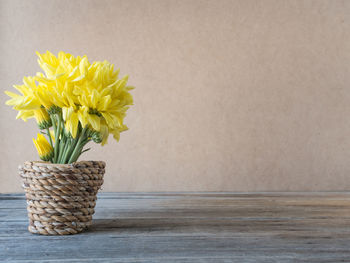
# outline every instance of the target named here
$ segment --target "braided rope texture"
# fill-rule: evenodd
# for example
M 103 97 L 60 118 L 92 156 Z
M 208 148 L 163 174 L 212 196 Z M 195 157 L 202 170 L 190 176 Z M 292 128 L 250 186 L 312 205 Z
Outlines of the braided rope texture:
M 29 220 L 29 225 L 28 230 L 32 233 L 46 235 L 63 235 L 76 234 L 88 228 L 92 222 L 92 217 L 97 198 L 97 193 L 103 183 L 103 176 L 105 172 L 105 162 L 101 161 L 81 161 L 70 164 L 55 164 L 43 162 L 25 162 L 23 166 L 19 166 L 19 173 L 22 179 L 27 201 L 27 208 Z

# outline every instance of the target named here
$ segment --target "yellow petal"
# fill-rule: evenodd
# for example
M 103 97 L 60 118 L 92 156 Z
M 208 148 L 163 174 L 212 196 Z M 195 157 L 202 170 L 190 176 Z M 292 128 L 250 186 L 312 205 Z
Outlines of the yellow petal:
M 77 134 L 78 126 L 79 121 L 78 116 L 76 112 L 73 112 L 71 115 L 69 120 L 70 124 L 70 132 L 73 138 L 75 138 Z
M 93 129 L 97 131 L 100 131 L 100 117 L 96 116 L 98 115 L 92 114 L 88 114 L 87 118 Z

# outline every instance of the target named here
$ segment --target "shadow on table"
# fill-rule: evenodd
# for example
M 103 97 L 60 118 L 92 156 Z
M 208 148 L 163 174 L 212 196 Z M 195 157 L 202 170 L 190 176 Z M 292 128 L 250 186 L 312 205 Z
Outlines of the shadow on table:
M 182 218 L 139 218 L 135 219 L 125 218 L 118 218 L 114 219 L 94 219 L 92 225 L 87 232 L 97 232 L 102 233 L 107 232 L 111 233 L 116 232 L 121 233 L 126 232 L 128 233 L 133 232 L 137 233 L 144 232 L 163 231 L 179 229 L 184 228 L 191 227 L 195 226 L 197 228 L 204 227 L 208 226 L 208 222 L 202 220 L 190 219 L 185 220 Z

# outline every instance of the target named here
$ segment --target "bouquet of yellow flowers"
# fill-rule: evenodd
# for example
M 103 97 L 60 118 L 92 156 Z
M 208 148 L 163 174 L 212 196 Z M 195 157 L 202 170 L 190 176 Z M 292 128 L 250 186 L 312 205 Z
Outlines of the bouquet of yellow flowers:
M 5 103 L 18 111 L 17 119 L 21 118 L 25 121 L 30 118 L 35 118 L 41 132 L 33 141 L 40 158 L 45 161 L 64 164 L 76 162 L 80 155 L 90 149 L 83 149 L 90 140 L 96 143 L 106 144 L 109 134 L 113 134 L 114 138 L 119 142 L 120 132 L 128 129 L 123 121 L 129 106 L 133 104 L 133 98 L 129 92 L 133 87 L 127 86 L 128 76 L 118 79 L 119 69 L 114 71 L 114 65 L 106 61 L 89 63 L 87 56 L 81 57 L 62 52 L 58 53 L 57 57 L 48 51 L 44 54 L 37 53 L 38 62 L 44 73 L 39 72 L 34 76 L 23 77 L 23 85 L 13 85 L 22 95 L 8 91 L 4 92 L 12 98 Z

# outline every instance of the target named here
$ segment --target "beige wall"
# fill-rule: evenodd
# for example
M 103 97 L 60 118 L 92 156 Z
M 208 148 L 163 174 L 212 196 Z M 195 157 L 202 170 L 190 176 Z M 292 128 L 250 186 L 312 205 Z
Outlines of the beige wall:
M 39 70 L 34 52 L 50 50 L 56 53 L 61 50 L 78 55 L 86 54 L 92 60 L 107 59 L 120 67 L 123 74 L 130 74 L 130 83 L 138 88 L 133 91 L 135 103 L 126 120 L 130 130 L 122 135 L 120 143 L 111 142 L 103 148 L 97 145 L 83 159 L 106 160 L 108 164 L 104 187 L 105 191 L 254 191 L 277 190 L 350 190 L 350 1 L 182 1 L 161 0 L 157 1 L 24 1 L 1 0 L 0 78 L 1 82 L 1 148 L 0 192 L 21 191 L 16 166 L 26 160 L 38 159 L 31 140 L 37 130 L 33 121 L 26 123 L 15 119 L 16 112 L 4 105 L 6 98 L 2 91 L 21 82 L 22 76 L 33 74 Z

